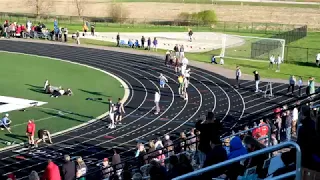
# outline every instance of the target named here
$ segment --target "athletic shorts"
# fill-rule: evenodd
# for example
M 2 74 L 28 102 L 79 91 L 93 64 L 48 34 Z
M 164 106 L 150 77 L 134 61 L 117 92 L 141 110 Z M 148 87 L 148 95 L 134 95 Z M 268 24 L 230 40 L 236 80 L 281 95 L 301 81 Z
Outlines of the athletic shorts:
M 160 81 L 160 85 L 164 85 L 165 83 L 165 81 Z

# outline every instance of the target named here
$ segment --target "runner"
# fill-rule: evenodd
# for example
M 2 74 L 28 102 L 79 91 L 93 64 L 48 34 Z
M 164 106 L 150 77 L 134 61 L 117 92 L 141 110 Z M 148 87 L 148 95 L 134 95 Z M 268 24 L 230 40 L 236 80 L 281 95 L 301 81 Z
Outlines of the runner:
M 114 104 L 113 105 L 111 101 L 109 113 L 109 117 L 111 121 L 108 127 L 110 129 L 114 129 L 116 127 L 114 121 L 116 108 Z
M 179 68 L 180 64 L 179 60 L 175 55 L 174 59 L 176 60 L 175 63 L 175 72 L 178 73 L 179 72 Z
M 28 138 L 29 147 L 33 147 L 35 142 L 34 141 L 34 137 L 36 126 L 34 122 L 34 120 L 29 120 L 27 126 L 26 134 Z
M 154 113 L 155 115 L 159 114 L 160 110 L 159 101 L 160 103 L 160 97 L 161 99 L 160 93 L 156 91 L 155 94 L 154 100 L 156 109 L 156 112 Z
M 190 68 L 185 71 L 185 76 L 186 80 L 187 80 L 185 85 L 186 87 L 187 88 L 188 88 L 190 80 Z
M 122 124 L 121 122 L 122 120 L 122 116 L 124 112 L 125 114 L 124 106 L 123 108 L 123 103 L 121 102 L 121 98 L 119 98 L 117 103 L 116 106 L 116 111 L 115 122 L 116 120 L 115 124 Z
M 184 83 L 183 77 L 181 74 L 178 78 L 179 87 L 178 91 L 180 96 L 182 97 L 183 93 L 183 89 L 184 85 L 183 83 Z
M 52 142 L 51 135 L 49 131 L 44 129 L 40 129 L 39 131 L 38 129 L 38 140 L 36 140 L 35 145 L 35 147 L 38 147 L 38 144 L 43 141 L 45 143 L 46 143 L 46 139 L 48 139 L 50 144 L 52 144 Z
M 184 80 L 183 83 L 183 96 L 184 100 L 188 100 L 187 87 L 188 81 L 186 77 L 184 77 L 183 80 Z
M 162 74 L 161 73 L 159 77 L 160 81 L 160 88 L 164 88 L 165 85 L 168 81 L 166 77 Z

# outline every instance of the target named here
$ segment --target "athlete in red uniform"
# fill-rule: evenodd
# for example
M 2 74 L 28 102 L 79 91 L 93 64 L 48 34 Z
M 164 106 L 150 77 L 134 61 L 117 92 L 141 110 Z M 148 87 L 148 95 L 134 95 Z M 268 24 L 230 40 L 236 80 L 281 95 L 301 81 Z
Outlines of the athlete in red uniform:
M 29 120 L 27 126 L 26 134 L 28 137 L 28 141 L 30 146 L 34 146 L 34 136 L 36 127 L 34 121 L 35 120 Z

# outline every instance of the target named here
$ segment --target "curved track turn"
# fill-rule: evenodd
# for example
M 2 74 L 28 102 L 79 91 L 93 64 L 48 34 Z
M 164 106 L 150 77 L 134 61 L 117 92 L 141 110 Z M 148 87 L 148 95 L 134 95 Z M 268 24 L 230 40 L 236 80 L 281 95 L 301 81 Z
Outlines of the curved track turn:
M 75 156 L 83 156 L 89 169 L 96 168 L 97 161 L 112 155 L 111 148 L 117 147 L 123 159 L 127 157 L 132 157 L 136 142 L 153 139 L 166 133 L 176 133 L 188 128 L 201 116 L 210 111 L 215 112 L 218 119 L 222 120 L 226 131 L 242 125 L 247 122 L 255 120 L 268 112 L 279 104 L 278 102 L 288 103 L 295 100 L 295 98 L 286 96 L 287 85 L 281 84 L 274 84 L 274 90 L 277 96 L 273 99 L 263 99 L 261 95 L 253 94 L 254 83 L 249 81 L 242 83 L 246 88 L 238 90 L 232 86 L 232 81 L 222 76 L 192 66 L 191 84 L 188 90 L 190 98 L 186 102 L 178 96 L 177 76 L 172 69 L 163 65 L 163 60 L 155 57 L 88 48 L 56 45 L 40 43 L 18 42 L 7 40 L 0 40 L 0 50 L 44 56 L 72 61 L 92 66 L 110 72 L 125 81 L 129 85 L 130 95 L 125 105 L 126 114 L 122 125 L 112 130 L 106 129 L 107 117 L 101 120 L 58 136 L 54 137 L 54 145 L 39 147 L 37 152 L 29 154 L 25 151 L 19 151 L 21 148 L 0 152 L 0 173 L 14 172 L 18 178 L 22 179 L 33 170 L 40 172 L 46 167 L 46 159 L 51 158 L 59 165 L 62 161 L 62 154 L 68 154 Z M 168 78 L 169 82 L 165 88 L 161 89 L 161 111 L 160 115 L 154 115 L 154 93 L 158 89 L 158 77 L 161 72 Z M 260 85 L 265 86 L 266 82 Z

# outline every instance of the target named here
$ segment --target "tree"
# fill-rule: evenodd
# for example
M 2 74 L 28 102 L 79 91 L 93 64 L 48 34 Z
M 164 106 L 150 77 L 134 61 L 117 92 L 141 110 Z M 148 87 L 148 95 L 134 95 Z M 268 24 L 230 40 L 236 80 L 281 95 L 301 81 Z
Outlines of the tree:
M 74 0 L 75 6 L 76 4 L 77 13 L 80 19 L 83 15 L 84 9 L 85 9 L 85 5 L 87 4 L 86 0 Z
M 32 10 L 37 17 L 38 18 L 42 15 L 48 14 L 48 12 L 53 6 L 53 2 L 55 1 L 49 0 L 28 0 L 27 3 L 28 6 L 32 8 Z
M 122 23 L 126 21 L 126 20 L 129 16 L 129 11 L 121 4 L 116 3 L 112 4 L 112 5 L 110 9 L 110 17 L 111 17 L 113 22 L 118 22 Z

